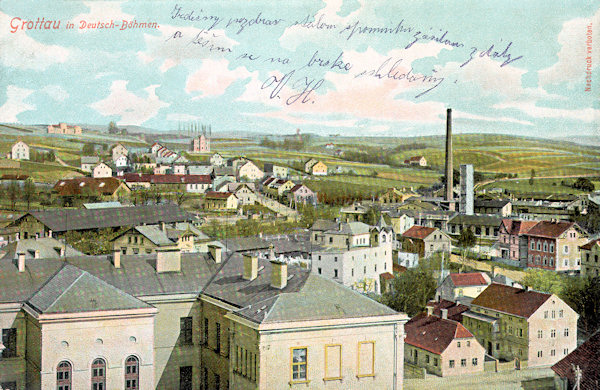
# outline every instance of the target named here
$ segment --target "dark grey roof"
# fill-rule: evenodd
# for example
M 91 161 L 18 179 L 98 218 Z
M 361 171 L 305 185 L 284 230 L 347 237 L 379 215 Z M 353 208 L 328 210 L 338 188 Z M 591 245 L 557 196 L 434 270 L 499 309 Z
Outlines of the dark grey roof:
M 258 259 L 258 266 L 259 270 L 257 278 L 252 281 L 242 279 L 243 271 L 243 255 L 236 253 L 229 254 L 222 267 L 205 289 L 201 293 L 213 297 L 239 308 L 243 308 L 249 305 L 257 303 L 273 297 L 283 292 L 295 292 L 299 291 L 310 274 L 309 270 L 303 269 L 298 267 L 288 266 L 288 279 L 287 286 L 281 290 L 270 286 L 271 280 L 271 263 L 266 260 Z
M 156 260 L 156 255 L 133 256 L 121 256 L 121 268 L 115 269 L 108 256 L 86 256 L 71 258 L 66 261 L 135 297 L 171 294 L 199 294 L 219 266 L 206 253 L 186 253 L 181 255 L 181 272 L 157 273 L 155 268 Z
M 136 226 L 134 229 L 147 238 L 153 243 L 158 246 L 169 246 L 177 244 L 172 240 L 168 236 L 167 232 L 163 231 L 158 225 L 145 225 L 140 226 Z
M 306 278 L 305 282 L 298 286 L 300 290 L 289 293 L 284 290 L 278 295 L 259 301 L 254 302 L 234 313 L 258 323 L 269 323 L 299 321 L 365 317 L 397 314 L 395 311 L 332 280 L 310 273 Z
M 471 225 L 475 225 L 494 226 L 499 227 L 502 221 L 503 217 L 494 215 L 469 215 L 459 214 L 454 217 L 447 222 L 450 224 Z
M 495 200 L 479 199 L 475 199 L 475 207 L 484 207 L 501 208 L 505 206 L 509 203 L 510 203 L 510 200 Z
M 52 259 L 45 259 L 25 260 L 25 272 L 19 272 L 14 261 L 5 259 L 0 260 L 0 303 L 9 303 L 24 302 L 28 299 L 57 272 L 65 265 L 64 261 Z
M 114 227 L 143 225 L 144 224 L 156 224 L 162 222 L 171 223 L 175 222 L 190 221 L 193 219 L 192 215 L 181 209 L 176 204 L 165 204 L 161 205 L 147 205 L 128 207 L 122 207 L 95 209 L 57 209 L 30 211 L 29 214 L 38 220 L 48 228 L 56 232 L 61 232 L 73 230 L 83 230 Z
M 86 272 L 69 264 L 65 264 L 59 271 L 28 300 L 28 305 L 39 313 L 64 313 L 115 310 L 147 308 L 151 306 L 102 281 Z
M 316 231 L 326 231 L 330 230 L 339 229 L 339 222 L 333 221 L 334 220 L 329 220 L 319 219 L 314 222 L 312 228 L 311 226 L 311 230 Z
M 31 239 L 24 239 L 10 243 L 0 250 L 0 259 L 17 259 L 19 253 L 24 253 L 26 259 L 33 259 L 36 250 L 39 250 L 39 258 L 49 259 L 52 258 L 60 258 L 60 247 L 66 247 L 66 256 L 79 256 L 83 254 L 69 245 L 66 245 L 62 242 L 50 237 L 43 237 L 45 238 Z

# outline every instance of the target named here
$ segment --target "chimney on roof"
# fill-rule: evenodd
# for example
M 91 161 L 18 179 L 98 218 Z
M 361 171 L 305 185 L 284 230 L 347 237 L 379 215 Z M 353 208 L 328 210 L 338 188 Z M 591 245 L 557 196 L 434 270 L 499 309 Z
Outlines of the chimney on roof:
M 59 249 L 59 257 L 63 258 L 64 256 L 65 258 L 65 245 L 61 245 Z
M 448 319 L 448 309 L 444 308 L 442 308 L 441 311 L 441 318 L 444 319 Z
M 156 270 L 158 273 L 169 272 L 181 272 L 181 253 L 179 248 L 175 247 L 169 247 L 167 248 L 156 248 Z
M 166 233 L 166 226 L 165 222 L 161 222 L 161 227 L 162 231 Z
M 53 234 L 53 232 L 54 231 L 50 230 L 48 232 L 48 237 L 52 238 Z
M 34 252 L 34 259 L 39 259 L 40 257 L 40 250 L 38 249 L 37 248 Z
M 25 253 L 18 253 L 17 264 L 18 272 L 24 272 L 25 270 Z
M 257 256 L 249 254 L 243 254 L 243 279 L 250 281 L 256 279 L 258 272 L 258 260 Z
M 216 264 L 220 264 L 222 260 L 222 249 L 220 246 L 211 244 L 212 245 L 208 245 L 208 248 L 211 255 Z
M 283 261 L 271 260 L 271 286 L 278 289 L 282 289 L 286 287 L 287 283 L 287 275 L 288 277 L 287 268 L 287 264 Z
M 111 258 L 113 266 L 118 269 L 119 268 L 121 268 L 121 252 L 119 249 L 115 248 L 114 250 L 113 248 L 112 258 Z
M 427 316 L 431 316 L 433 315 L 434 307 L 432 306 L 426 306 L 426 308 Z

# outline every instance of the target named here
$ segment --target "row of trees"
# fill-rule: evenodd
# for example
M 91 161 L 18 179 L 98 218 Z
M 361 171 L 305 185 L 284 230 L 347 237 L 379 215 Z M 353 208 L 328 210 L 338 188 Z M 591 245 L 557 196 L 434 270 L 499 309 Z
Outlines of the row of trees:
M 600 328 L 600 277 L 586 277 L 562 275 L 552 271 L 538 269 L 536 270 L 528 270 L 522 284 L 538 291 L 556 294 L 580 315 L 578 327 L 589 334 Z
M 41 195 L 38 192 L 32 179 L 30 177 L 21 184 L 16 181 L 12 181 L 7 184 L 0 185 L 0 197 L 9 201 L 10 207 L 12 210 L 16 210 L 16 203 L 19 201 L 26 203 L 27 210 L 29 210 L 31 203 L 40 198 Z

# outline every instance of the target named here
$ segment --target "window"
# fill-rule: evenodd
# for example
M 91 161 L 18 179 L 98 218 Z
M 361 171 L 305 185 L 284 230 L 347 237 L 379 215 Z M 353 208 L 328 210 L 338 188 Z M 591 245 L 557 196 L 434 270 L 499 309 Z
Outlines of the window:
M 203 341 L 206 346 L 208 344 L 209 336 L 209 322 L 208 318 L 204 318 L 204 327 L 203 331 L 204 331 L 203 337 Z
M 565 348 L 563 351 L 564 355 L 567 355 L 568 353 L 568 348 Z
M 2 343 L 5 348 L 2 352 L 2 357 L 4 358 L 17 357 L 17 328 L 8 328 L 6 329 L 2 329 Z
M 125 377 L 124 375 L 125 383 L 125 390 L 139 390 L 139 362 L 137 357 L 133 356 L 129 356 L 126 360 L 125 365 Z
M 548 243 L 546 242 L 544 242 L 543 247 L 543 251 L 546 252 L 548 251 Z
M 461 342 L 457 342 L 457 347 L 460 348 L 461 346 Z
M 374 376 L 374 354 L 375 352 L 374 347 L 375 341 L 367 341 L 363 342 L 358 342 L 358 377 Z
M 569 249 L 568 245 L 564 245 L 564 246 L 563 250 L 565 254 L 568 254 L 569 253 Z
M 337 278 L 338 276 L 338 269 L 334 269 L 334 278 Z
M 556 331 L 555 329 L 551 329 L 550 336 L 551 338 L 555 338 L 556 336 Z
M 466 367 L 467 365 L 467 359 L 461 359 L 461 367 Z
M 450 368 L 454 368 L 455 366 L 455 362 L 454 360 L 450 360 L 449 362 L 449 366 Z
M 547 319 L 548 317 L 548 311 L 544 311 L 544 318 Z
M 181 317 L 180 320 L 180 336 L 181 344 L 188 345 L 193 344 L 193 317 Z
M 434 358 L 433 361 L 435 367 L 439 366 L 438 365 L 438 359 L 436 358 Z
M 550 250 L 548 251 L 553 253 L 554 251 L 554 244 L 552 243 L 550 243 L 549 249 Z
M 550 356 L 555 356 L 556 354 L 555 348 L 554 350 L 553 348 L 550 352 Z
M 543 354 L 542 351 L 538 351 L 537 353 L 537 357 L 540 358 L 544 355 Z
M 470 347 L 470 341 L 467 341 L 466 343 L 467 347 Z
M 543 338 L 543 332 L 542 330 L 538 330 L 538 338 Z
M 496 343 L 496 350 L 500 350 L 500 344 L 498 343 Z
M 292 367 L 291 366 L 292 375 L 292 382 L 298 382 L 307 380 L 307 348 L 292 348 L 292 363 L 291 361 Z
M 542 247 L 541 248 L 541 243 L 539 240 L 537 243 L 537 250 L 540 251 Z
M 180 371 L 179 388 L 181 390 L 192 390 L 192 386 L 193 370 L 192 366 L 183 366 L 185 367 L 180 367 L 179 373 Z
M 533 239 L 531 242 L 530 249 L 533 250 L 535 249 L 535 242 Z
M 106 390 L 106 362 L 102 359 L 98 358 L 93 361 L 91 369 L 92 369 L 91 376 L 92 390 Z
M 351 276 L 354 277 L 354 268 L 352 268 L 351 271 Z
M 569 335 L 569 330 L 570 329 L 566 328 L 564 330 L 564 337 L 568 337 Z
M 477 366 L 478 364 L 478 360 L 477 358 L 473 358 L 472 360 L 472 364 L 473 366 Z
M 552 315 L 552 319 L 556 318 L 556 311 L 554 310 L 553 309 L 551 313 Z
M 71 363 L 64 361 L 58 364 L 57 369 L 57 390 L 70 390 L 72 389 L 71 385 L 72 369 Z
M 523 337 L 523 329 L 520 328 L 519 331 L 519 337 Z
M 215 352 L 220 353 L 221 349 L 221 328 L 220 323 L 217 322 L 215 331 L 216 333 L 216 339 Z
M 330 380 L 341 379 L 341 361 L 342 357 L 341 350 L 342 346 L 338 344 L 336 345 L 325 345 L 325 375 L 324 380 Z
M 322 268 L 320 267 L 318 267 L 318 274 L 322 274 Z
M 428 355 L 426 355 L 425 358 L 426 363 L 429 364 L 430 362 L 430 356 Z

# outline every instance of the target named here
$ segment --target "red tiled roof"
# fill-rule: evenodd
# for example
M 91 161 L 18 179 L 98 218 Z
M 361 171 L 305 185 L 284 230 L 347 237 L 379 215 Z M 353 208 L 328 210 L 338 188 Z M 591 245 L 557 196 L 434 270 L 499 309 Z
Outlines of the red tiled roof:
M 526 221 L 507 219 L 502 219 L 502 223 L 505 227 L 508 233 L 512 235 L 521 235 L 526 233 L 539 222 L 537 221 Z
M 483 307 L 523 317 L 528 318 L 544 303 L 549 299 L 551 295 L 543 293 L 521 289 L 500 284 L 492 283 L 472 301 L 471 305 Z
M 590 250 L 596 245 L 600 245 L 600 239 L 596 239 L 588 242 L 580 247 L 582 249 L 586 250 Z
M 462 322 L 462 313 L 470 309 L 468 306 L 447 300 L 443 299 L 442 298 L 439 302 L 435 301 L 431 301 L 427 303 L 427 306 L 434 307 L 433 314 L 441 318 L 441 309 L 448 309 L 447 318 L 455 321 Z
M 557 222 L 545 221 L 540 221 L 527 232 L 526 234 L 531 236 L 553 238 L 557 238 L 567 230 L 575 225 L 575 223 L 562 221 Z
M 488 285 L 488 284 L 482 273 L 478 272 L 473 273 L 451 273 L 450 277 L 452 281 L 455 286 L 471 286 Z
M 402 234 L 403 237 L 417 239 L 421 239 L 421 240 L 427 237 L 437 229 L 429 227 L 414 225 L 409 229 Z
M 390 280 L 394 278 L 394 275 L 388 272 L 380 274 L 380 277 L 385 280 Z
M 405 332 L 406 334 L 405 343 L 421 348 L 436 354 L 440 354 L 444 352 L 448 346 L 454 339 L 461 338 L 473 338 L 473 334 L 458 322 L 434 316 L 427 316 L 424 312 L 409 320 L 405 325 Z
M 403 266 L 396 263 L 393 263 L 393 272 L 396 273 L 403 273 L 407 271 L 407 268 Z
M 210 175 L 179 175 L 173 174 L 157 175 L 151 174 L 131 173 L 127 173 L 123 175 L 125 182 L 142 182 L 154 184 L 210 184 L 212 181 Z
M 580 390 L 597 390 L 600 386 L 600 329 L 581 345 L 553 366 L 552 369 L 557 375 L 563 378 L 568 378 L 570 387 L 575 384 L 575 373 L 572 366 L 579 367 L 582 371 L 582 378 L 580 384 Z
M 112 195 L 121 186 L 121 181 L 113 177 L 103 178 L 79 177 L 78 178 L 59 180 L 55 185 L 53 189 L 60 196 L 69 196 L 80 195 L 86 191 L 91 191 L 92 193 L 96 193 L 104 195 Z
M 234 194 L 229 192 L 223 192 L 208 191 L 206 194 L 205 198 L 212 199 L 226 199 L 230 197 L 230 196 L 234 196 Z
M 413 156 L 412 158 L 411 156 L 409 160 L 412 161 L 417 161 L 421 159 L 422 158 L 424 157 L 422 156 Z

